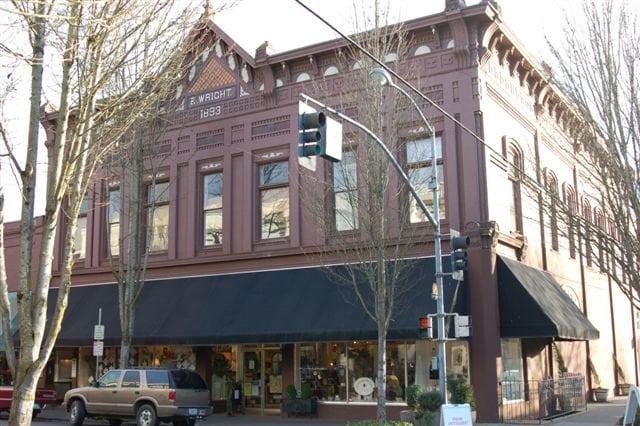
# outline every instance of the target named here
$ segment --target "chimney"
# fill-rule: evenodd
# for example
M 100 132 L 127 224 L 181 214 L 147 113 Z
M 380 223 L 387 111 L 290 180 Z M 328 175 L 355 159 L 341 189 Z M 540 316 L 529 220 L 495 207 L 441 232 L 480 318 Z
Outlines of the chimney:
M 205 9 L 204 13 L 204 17 L 209 20 L 213 21 L 215 13 L 214 1 L 212 0 L 205 0 L 204 9 Z
M 445 12 L 459 10 L 465 8 L 466 6 L 466 0 L 445 0 Z

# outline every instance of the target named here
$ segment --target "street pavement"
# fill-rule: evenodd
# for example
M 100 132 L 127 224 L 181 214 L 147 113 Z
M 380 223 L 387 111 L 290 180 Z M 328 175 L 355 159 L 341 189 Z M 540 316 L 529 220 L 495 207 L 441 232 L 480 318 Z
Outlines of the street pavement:
M 543 422 L 542 424 L 552 426 L 613 426 L 623 417 L 626 403 L 626 397 L 616 397 L 605 403 L 589 403 L 587 411 Z M 287 426 L 292 425 L 314 424 L 325 426 L 344 426 L 346 422 L 334 420 L 299 418 L 283 418 L 279 416 L 256 416 L 239 414 L 231 416 L 220 414 L 215 414 L 196 423 L 200 426 L 212 425 L 225 426 L 254 425 L 267 426 L 283 425 Z M 61 407 L 48 407 L 33 421 L 33 425 L 53 426 L 68 425 L 68 417 L 65 409 Z M 107 421 L 88 420 L 83 423 L 88 426 L 101 425 L 108 425 Z M 476 426 L 513 426 L 508 423 L 476 423 Z M 0 416 L 0 425 L 6 425 L 8 416 L 3 412 Z

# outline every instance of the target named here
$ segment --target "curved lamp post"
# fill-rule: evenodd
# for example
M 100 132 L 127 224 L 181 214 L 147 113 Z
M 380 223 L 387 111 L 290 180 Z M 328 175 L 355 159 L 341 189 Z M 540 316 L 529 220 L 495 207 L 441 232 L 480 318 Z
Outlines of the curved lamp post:
M 432 163 L 432 176 L 429 184 L 433 195 L 433 212 L 429 212 L 425 204 L 418 196 L 411 182 L 407 181 L 412 193 L 418 204 L 434 227 L 435 275 L 437 290 L 437 312 L 438 334 L 437 338 L 438 344 L 438 361 L 439 383 L 440 392 L 445 403 L 447 403 L 446 368 L 446 352 L 445 321 L 443 283 L 441 237 L 438 191 L 438 176 L 435 132 L 434 128 L 424 115 L 418 105 L 409 93 L 394 83 L 389 73 L 383 68 L 374 68 L 368 73 L 373 81 L 377 82 L 382 86 L 389 86 L 397 90 L 409 99 L 431 135 Z

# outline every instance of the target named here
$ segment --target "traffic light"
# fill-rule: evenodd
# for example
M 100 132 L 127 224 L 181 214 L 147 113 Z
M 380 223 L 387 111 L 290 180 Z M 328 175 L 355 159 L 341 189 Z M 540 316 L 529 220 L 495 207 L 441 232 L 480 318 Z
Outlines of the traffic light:
M 336 162 L 341 160 L 342 150 L 342 125 L 337 121 L 330 118 L 323 112 L 319 112 L 301 101 L 299 104 L 299 155 L 307 157 L 320 156 L 329 160 Z
M 420 316 L 419 319 L 419 338 L 423 340 L 429 339 L 433 339 L 433 329 L 430 317 L 426 316 Z
M 454 273 L 457 271 L 467 271 L 467 249 L 470 244 L 470 238 L 466 236 L 460 236 L 458 237 L 451 237 L 451 254 L 452 272 Z

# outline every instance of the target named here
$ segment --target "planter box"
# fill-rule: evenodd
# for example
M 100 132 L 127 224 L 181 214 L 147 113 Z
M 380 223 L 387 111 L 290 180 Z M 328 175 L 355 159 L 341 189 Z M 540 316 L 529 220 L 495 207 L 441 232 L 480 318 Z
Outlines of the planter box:
M 301 415 L 306 416 L 310 415 L 317 416 L 317 401 L 314 399 L 284 399 L 282 405 L 282 411 L 287 414 L 288 417 L 292 415 L 297 416 Z
M 629 394 L 630 384 L 619 384 L 617 385 L 616 386 L 616 395 L 621 396 L 626 396 Z
M 594 402 L 605 402 L 607 401 L 609 389 L 603 388 L 596 388 L 598 389 L 593 389 L 593 396 Z

